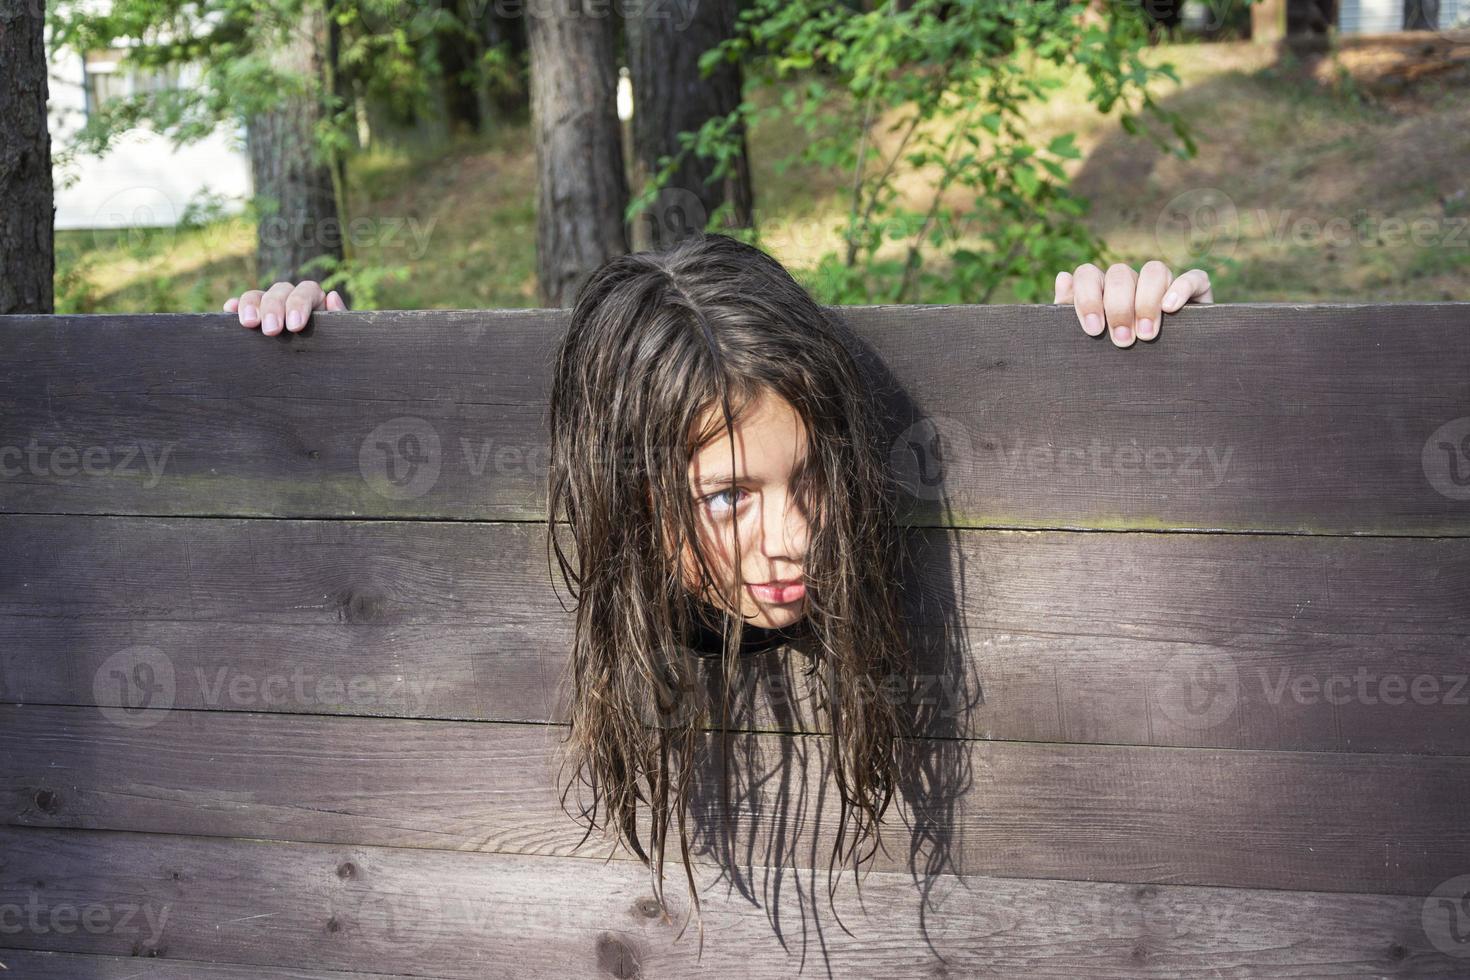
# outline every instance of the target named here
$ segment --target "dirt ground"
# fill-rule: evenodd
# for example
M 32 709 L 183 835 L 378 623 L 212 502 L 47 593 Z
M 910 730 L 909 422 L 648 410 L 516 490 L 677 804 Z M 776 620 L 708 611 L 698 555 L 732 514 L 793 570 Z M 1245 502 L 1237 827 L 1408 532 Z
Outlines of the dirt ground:
M 1336 63 L 1323 52 L 1301 52 L 1304 70 L 1320 83 L 1333 85 L 1345 70 L 1364 95 L 1402 113 L 1431 107 L 1447 89 L 1458 88 L 1470 99 L 1470 30 L 1455 33 L 1407 32 L 1402 34 L 1340 39 Z

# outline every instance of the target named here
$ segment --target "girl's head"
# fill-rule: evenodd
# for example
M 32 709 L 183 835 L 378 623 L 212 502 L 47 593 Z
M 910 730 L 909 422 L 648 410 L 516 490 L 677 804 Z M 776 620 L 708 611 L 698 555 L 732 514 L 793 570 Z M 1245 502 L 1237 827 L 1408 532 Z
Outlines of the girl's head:
M 643 778 L 670 789 L 664 758 L 671 739 L 684 767 L 700 721 L 687 647 L 698 616 L 723 630 L 727 673 L 746 627 L 802 628 L 814 666 L 823 665 L 834 739 L 842 739 L 840 784 L 863 819 L 875 824 L 892 786 L 888 743 L 896 722 L 885 699 L 854 697 L 862 679 L 892 669 L 900 642 L 896 609 L 896 539 L 873 398 L 830 316 L 769 254 L 728 237 L 712 234 L 685 240 L 668 251 L 620 255 L 594 272 L 583 286 L 555 361 L 551 399 L 550 543 L 577 608 L 570 674 L 572 679 L 571 738 L 579 769 L 590 769 L 594 791 L 605 794 L 620 837 L 648 861 L 631 828 Z M 661 861 L 666 797 L 651 802 Z M 687 778 L 678 779 L 673 801 L 680 805 Z M 557 522 L 564 521 L 572 542 L 565 548 Z
M 665 252 L 624 255 L 605 264 L 583 286 L 558 358 L 552 396 L 551 511 L 570 522 L 578 554 L 575 586 L 586 580 L 672 599 L 683 591 L 749 625 L 788 627 L 815 610 L 840 581 L 831 560 L 854 555 L 886 504 L 869 425 L 870 401 L 853 360 L 821 307 L 767 253 L 724 236 L 706 234 Z

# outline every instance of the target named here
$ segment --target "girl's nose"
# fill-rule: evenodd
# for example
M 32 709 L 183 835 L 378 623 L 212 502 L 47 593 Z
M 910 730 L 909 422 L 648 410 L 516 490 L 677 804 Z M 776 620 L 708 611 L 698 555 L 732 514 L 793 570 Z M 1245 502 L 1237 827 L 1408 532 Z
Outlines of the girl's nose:
M 795 498 L 788 493 L 763 494 L 761 502 L 761 551 L 766 558 L 784 558 L 799 563 L 804 555 L 807 542 L 807 520 Z

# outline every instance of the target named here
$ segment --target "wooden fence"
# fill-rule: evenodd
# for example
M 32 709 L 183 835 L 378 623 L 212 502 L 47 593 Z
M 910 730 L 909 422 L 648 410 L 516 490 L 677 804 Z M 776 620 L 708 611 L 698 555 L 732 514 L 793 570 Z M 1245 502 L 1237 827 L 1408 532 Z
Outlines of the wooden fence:
M 876 396 L 892 410 L 891 460 L 906 482 L 917 648 L 913 688 L 902 695 L 925 736 L 905 745 L 904 786 L 859 897 L 849 873 L 828 908 L 826 866 L 836 815 L 820 715 L 750 697 L 732 850 L 722 842 L 716 800 L 701 796 L 696 816 L 706 943 L 655 916 L 647 870 L 562 813 L 551 759 L 564 718 L 554 695 L 570 625 L 550 584 L 544 548 L 545 408 L 549 360 L 564 311 L 321 314 L 307 334 L 265 338 L 226 315 L 0 317 L 0 957 L 15 978 L 214 978 L 840 976 L 1470 976 L 1470 304 L 1192 306 L 1170 318 L 1159 341 L 1124 351 L 1085 336 L 1064 307 L 853 307 L 840 312 L 870 351 Z M 683 909 L 682 868 L 672 858 L 667 893 Z

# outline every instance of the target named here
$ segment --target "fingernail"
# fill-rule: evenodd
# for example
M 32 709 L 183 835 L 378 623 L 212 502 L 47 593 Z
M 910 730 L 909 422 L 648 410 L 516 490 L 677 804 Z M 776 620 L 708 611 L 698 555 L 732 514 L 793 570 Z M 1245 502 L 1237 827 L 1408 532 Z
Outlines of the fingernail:
M 1180 302 L 1180 295 L 1174 292 L 1169 292 L 1166 296 L 1162 304 L 1167 307 L 1172 307 L 1177 306 Z
M 273 313 L 265 316 L 262 325 L 262 332 L 267 335 L 276 335 L 280 330 L 280 321 L 277 315 Z
M 302 316 L 300 311 L 294 309 L 287 312 L 286 325 L 289 330 L 298 330 L 302 324 Z
M 1152 321 L 1147 318 L 1140 318 L 1137 324 L 1137 335 L 1139 339 L 1152 339 L 1155 332 L 1155 327 Z
M 1115 342 L 1120 345 L 1125 346 L 1133 341 L 1133 330 L 1128 326 L 1124 325 L 1116 328 L 1114 332 Z
M 1102 332 L 1103 326 L 1100 315 L 1094 313 L 1090 313 L 1085 316 L 1086 332 L 1090 335 L 1095 336 Z
M 241 308 L 240 315 L 243 322 L 254 320 L 258 317 L 258 311 L 256 307 L 252 305 L 248 305 Z

